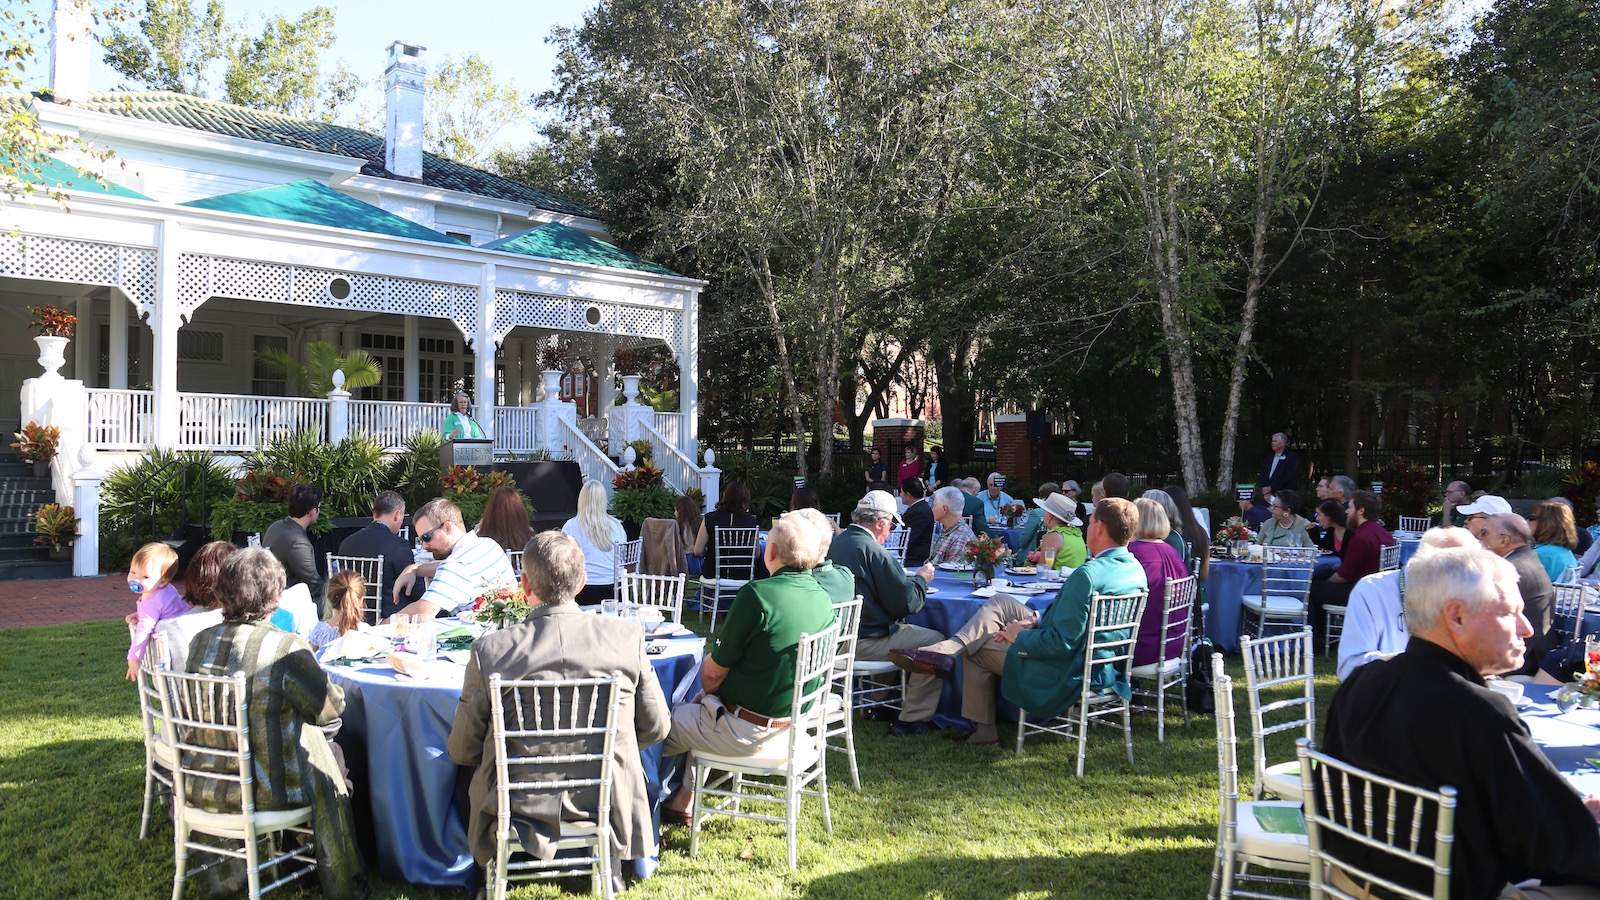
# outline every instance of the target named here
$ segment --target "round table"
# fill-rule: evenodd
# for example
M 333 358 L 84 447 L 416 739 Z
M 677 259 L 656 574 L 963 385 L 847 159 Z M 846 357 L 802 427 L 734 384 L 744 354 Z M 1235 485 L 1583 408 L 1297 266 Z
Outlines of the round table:
M 400 678 L 387 663 L 323 666 L 331 681 L 345 690 L 346 706 L 338 742 L 343 746 L 356 790 L 352 801 L 369 805 L 380 871 L 385 878 L 420 885 L 471 888 L 475 877 L 465 827 L 465 779 L 471 775 L 448 758 L 446 747 L 462 687 L 466 667 L 441 660 L 435 664 L 453 676 L 421 681 Z M 663 652 L 650 658 L 670 707 L 687 701 L 697 689 L 705 639 L 693 637 L 661 640 Z M 653 807 L 668 795 L 663 779 L 665 772 L 659 744 L 641 750 Z M 648 863 L 635 869 L 646 875 L 655 867 Z
M 1560 771 L 1580 794 L 1600 793 L 1600 772 L 1588 760 L 1600 758 L 1600 710 L 1580 708 L 1561 714 L 1553 702 L 1559 687 L 1551 685 L 1527 684 L 1524 688 L 1525 703 L 1519 708 L 1519 714 L 1529 729 L 1534 741 L 1553 765 Z

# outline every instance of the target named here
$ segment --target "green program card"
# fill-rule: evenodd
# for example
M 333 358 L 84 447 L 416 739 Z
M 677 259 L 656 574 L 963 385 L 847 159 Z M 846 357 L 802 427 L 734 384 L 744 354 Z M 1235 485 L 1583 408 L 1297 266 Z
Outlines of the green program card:
M 1306 834 L 1306 825 L 1302 810 L 1296 807 L 1255 805 L 1252 809 L 1258 824 L 1264 832 L 1286 834 Z
M 1589 758 L 1584 761 L 1593 768 L 1600 770 L 1600 758 Z

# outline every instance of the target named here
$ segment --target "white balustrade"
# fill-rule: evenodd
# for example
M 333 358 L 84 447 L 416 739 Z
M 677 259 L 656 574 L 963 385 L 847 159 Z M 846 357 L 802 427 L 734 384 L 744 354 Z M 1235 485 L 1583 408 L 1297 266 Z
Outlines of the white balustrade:
M 540 434 L 540 411 L 538 407 L 495 407 L 494 448 L 495 453 L 525 454 L 541 449 Z
M 311 398 L 293 398 L 219 394 L 179 393 L 179 448 L 186 449 L 244 452 L 256 449 L 275 436 L 309 430 L 319 439 L 326 440 L 326 400 Z
M 579 430 L 571 423 L 563 419 L 558 421 L 561 438 L 572 455 L 572 459 L 578 462 L 586 480 L 598 481 L 603 484 L 609 499 L 613 489 L 613 479 L 621 470 Z
M 649 424 L 641 423 L 643 435 L 651 442 L 653 463 L 662 470 L 663 476 L 668 485 L 681 494 L 690 487 L 698 487 L 700 483 L 698 467 L 657 429 Z
M 675 447 L 680 446 L 682 432 L 681 427 L 682 413 L 654 412 L 654 428 L 665 440 Z
M 376 441 L 386 451 L 400 450 L 410 436 L 423 431 L 438 431 L 449 410 L 449 405 L 444 403 L 420 403 L 389 401 L 350 401 L 349 429 L 352 434 L 364 433 Z
M 143 450 L 148 446 L 153 435 L 153 413 L 154 391 L 103 389 L 87 389 L 86 444 L 100 449 L 115 450 Z

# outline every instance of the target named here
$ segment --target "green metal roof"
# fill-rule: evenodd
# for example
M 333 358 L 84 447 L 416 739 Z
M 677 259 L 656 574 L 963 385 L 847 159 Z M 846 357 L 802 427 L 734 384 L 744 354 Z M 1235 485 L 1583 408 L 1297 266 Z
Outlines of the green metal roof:
M 92 176 L 79 173 L 75 167 L 53 157 L 49 157 L 40 162 L 36 169 L 26 164 L 19 166 L 16 174 L 22 181 L 38 185 L 48 189 L 62 189 L 105 194 L 126 198 L 146 200 L 150 198 L 114 183 L 102 184 Z M 10 162 L 10 156 L 0 151 L 0 160 Z
M 190 201 L 179 205 L 274 219 L 459 245 L 457 240 L 334 190 L 315 180 L 307 179 L 284 184 Z
M 593 265 L 620 268 L 676 277 L 675 272 L 646 260 L 617 246 L 557 223 L 548 223 L 484 245 L 482 249 L 498 250 L 523 255 Z

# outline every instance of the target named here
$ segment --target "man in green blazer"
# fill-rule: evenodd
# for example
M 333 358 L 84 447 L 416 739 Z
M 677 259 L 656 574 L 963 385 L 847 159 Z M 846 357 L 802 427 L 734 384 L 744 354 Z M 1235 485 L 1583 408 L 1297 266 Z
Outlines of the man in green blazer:
M 1003 592 L 988 601 L 951 640 L 923 648 L 890 652 L 890 659 L 909 671 L 948 675 L 953 671 L 957 653 L 963 655 L 962 715 L 976 725 L 974 732 L 955 738 L 973 745 L 996 745 L 994 681 L 998 676 L 1003 697 L 1040 718 L 1056 716 L 1070 708 L 1080 695 L 1092 594 L 1115 595 L 1148 591 L 1144 569 L 1126 548 L 1137 529 L 1138 515 L 1134 504 L 1122 498 L 1109 498 L 1096 505 L 1086 537 L 1091 558 L 1073 572 L 1042 616 Z M 1113 691 L 1126 698 L 1130 690 L 1120 671 L 1104 666 L 1092 671 L 1092 688 L 1098 692 Z

